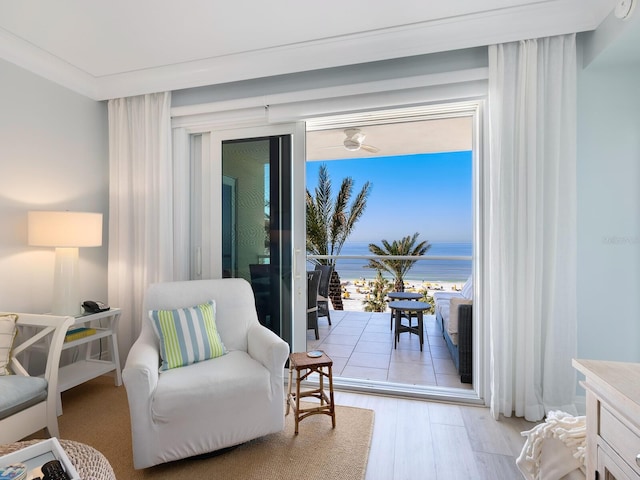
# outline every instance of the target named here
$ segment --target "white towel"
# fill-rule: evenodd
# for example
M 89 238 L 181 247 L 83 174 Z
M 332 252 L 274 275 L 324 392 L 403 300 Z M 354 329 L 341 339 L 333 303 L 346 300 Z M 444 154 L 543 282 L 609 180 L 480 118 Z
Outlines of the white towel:
M 586 432 L 586 418 L 582 416 L 573 416 L 561 411 L 550 411 L 545 421 L 528 431 L 522 432 L 522 435 L 528 437 L 516 462 L 519 469 L 527 480 L 557 480 L 561 479 L 575 470 L 580 470 L 584 476 L 585 470 Z M 558 439 L 565 448 L 556 448 L 558 442 L 550 442 L 555 445 L 550 445 L 543 449 L 546 439 Z

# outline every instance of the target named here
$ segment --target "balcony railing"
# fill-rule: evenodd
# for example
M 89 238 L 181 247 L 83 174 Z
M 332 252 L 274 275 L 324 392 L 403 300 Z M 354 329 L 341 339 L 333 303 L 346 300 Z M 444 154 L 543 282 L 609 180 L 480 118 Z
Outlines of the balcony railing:
M 377 274 L 377 270 L 366 267 L 370 260 L 411 260 L 415 262 L 404 276 L 404 290 L 418 292 L 430 295 L 435 291 L 442 290 L 460 290 L 471 274 L 472 262 L 472 256 L 437 256 L 425 255 L 418 257 L 410 255 L 307 255 L 308 268 L 313 269 L 312 259 L 325 260 L 335 259 L 335 269 L 338 273 L 342 286 L 343 299 L 354 301 L 343 302 L 344 307 L 357 310 L 364 309 L 365 301 L 369 299 L 373 284 Z M 393 285 L 394 279 L 390 272 L 383 271 L 381 275 Z
M 336 270 L 342 279 L 369 277 L 376 274 L 375 269 L 365 268 L 369 260 L 410 260 L 416 262 L 404 277 L 408 281 L 443 281 L 458 282 L 466 280 L 471 273 L 472 256 L 419 256 L 385 255 L 381 256 L 371 255 L 308 255 L 306 260 L 327 260 L 336 259 Z M 418 268 L 419 262 L 428 262 L 432 264 L 430 267 Z M 452 270 L 452 266 L 458 262 L 465 262 L 464 264 L 458 265 Z M 343 261 L 354 261 L 348 264 Z M 382 276 L 388 277 L 384 272 Z M 360 273 L 355 275 L 355 271 Z

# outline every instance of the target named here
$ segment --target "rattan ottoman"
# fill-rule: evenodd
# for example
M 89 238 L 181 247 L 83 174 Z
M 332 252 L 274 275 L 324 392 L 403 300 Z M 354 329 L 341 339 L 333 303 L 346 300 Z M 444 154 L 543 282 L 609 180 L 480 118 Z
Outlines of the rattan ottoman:
M 97 450 L 90 446 L 82 443 L 69 440 L 59 440 L 60 444 L 69 458 L 82 480 L 116 480 L 114 472 L 110 464 L 104 455 Z M 0 455 L 8 454 L 20 449 L 42 441 L 43 440 L 28 440 L 4 445 L 0 445 Z

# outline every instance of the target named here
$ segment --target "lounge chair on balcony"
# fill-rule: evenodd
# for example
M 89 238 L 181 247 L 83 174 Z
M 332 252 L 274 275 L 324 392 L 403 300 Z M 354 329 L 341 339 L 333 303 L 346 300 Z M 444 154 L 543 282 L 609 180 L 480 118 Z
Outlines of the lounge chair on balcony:
M 436 321 L 442 330 L 445 341 L 463 383 L 472 383 L 472 312 L 473 294 L 472 277 L 470 276 L 461 291 L 437 292 L 433 293 L 436 315 Z

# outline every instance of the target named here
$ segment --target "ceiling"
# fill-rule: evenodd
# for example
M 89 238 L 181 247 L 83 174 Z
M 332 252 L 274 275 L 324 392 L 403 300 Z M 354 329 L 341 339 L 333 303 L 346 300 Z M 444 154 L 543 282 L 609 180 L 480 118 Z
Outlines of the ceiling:
M 410 0 L 379 1 L 363 0 L 308 2 L 296 0 L 134 0 L 89 1 L 85 0 L 5 0 L 0 3 L 0 57 L 96 100 L 206 85 L 404 57 L 530 38 L 595 29 L 614 8 L 617 0 L 476 0 L 436 1 Z
M 338 128 L 308 131 L 306 138 L 307 161 L 353 158 L 362 158 L 427 153 L 461 151 L 467 151 L 472 149 L 473 128 L 472 117 L 468 116 L 457 117 L 392 123 L 383 122 L 361 126 L 359 131 L 365 135 L 363 144 L 375 147 L 376 152 L 371 152 L 361 148 L 354 151 L 349 151 L 344 148 L 343 142 L 346 137 L 344 128 Z

